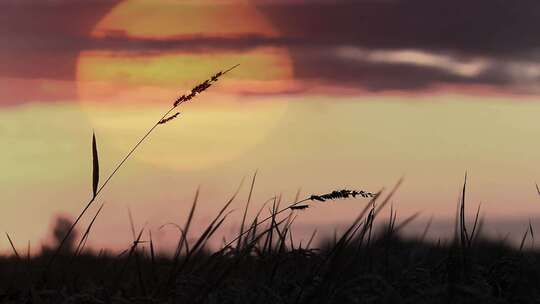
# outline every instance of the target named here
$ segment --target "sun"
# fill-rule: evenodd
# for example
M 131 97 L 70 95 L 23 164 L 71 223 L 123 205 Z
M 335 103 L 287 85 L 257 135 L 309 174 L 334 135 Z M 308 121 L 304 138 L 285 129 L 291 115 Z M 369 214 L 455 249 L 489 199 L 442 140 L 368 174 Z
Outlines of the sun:
M 182 116 L 181 127 L 164 128 L 160 133 L 161 140 L 180 143 L 182 157 L 178 157 L 178 150 L 153 144 L 153 154 L 147 153 L 140 156 L 141 160 L 157 165 L 174 166 L 181 169 L 198 169 L 211 167 L 241 156 L 263 140 L 272 130 L 287 109 L 287 102 L 257 102 L 257 97 L 245 97 L 256 95 L 279 92 L 287 88 L 293 76 L 291 59 L 286 49 L 275 47 L 262 47 L 245 50 L 229 50 L 217 49 L 191 50 L 154 47 L 150 51 L 137 48 L 138 41 L 158 41 L 163 45 L 170 41 L 191 41 L 195 38 L 208 37 L 235 40 L 245 36 L 279 37 L 279 33 L 252 4 L 246 1 L 219 3 L 214 1 L 128 0 L 119 4 L 97 24 L 91 35 L 97 39 L 104 39 L 112 35 L 121 36 L 125 44 L 115 48 L 82 52 L 78 58 L 77 77 L 79 100 L 94 127 L 110 135 L 119 149 L 144 130 L 141 124 L 150 123 L 177 95 L 185 92 L 217 71 L 239 64 L 240 68 L 229 74 L 185 110 Z

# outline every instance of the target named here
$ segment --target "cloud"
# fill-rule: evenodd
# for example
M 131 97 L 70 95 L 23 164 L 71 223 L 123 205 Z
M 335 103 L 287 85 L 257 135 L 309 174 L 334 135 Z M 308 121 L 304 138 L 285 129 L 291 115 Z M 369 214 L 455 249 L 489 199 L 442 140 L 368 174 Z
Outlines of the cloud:
M 73 79 L 76 58 L 83 45 L 77 45 L 77 41 L 83 41 L 87 39 L 90 32 L 98 21 L 119 1 L 58 1 L 6 1 L 0 2 L 0 35 L 3 39 L 0 43 L 0 61 L 2 65 L 0 77 L 33 78 Z M 61 46 L 68 41 L 72 45 L 65 48 Z
M 260 9 L 288 40 L 303 41 L 304 46 L 294 44 L 291 48 L 297 78 L 314 79 L 379 90 L 391 89 L 418 90 L 437 84 L 458 84 L 462 86 L 481 84 L 495 86 L 511 92 L 515 90 L 537 92 L 540 83 L 534 67 L 540 62 L 540 42 L 537 38 L 540 33 L 540 2 L 533 0 L 514 1 L 468 0 L 439 1 L 423 0 L 395 0 L 388 1 L 366 0 L 362 1 L 315 2 L 282 1 L 278 4 L 260 3 Z
M 540 47 L 537 37 L 540 24 L 540 2 L 533 0 L 524 0 L 519 2 L 495 0 L 483 0 L 469 1 L 465 0 L 443 1 L 419 0 L 399 0 L 389 1 L 365 0 L 363 1 L 342 1 L 333 4 L 320 2 L 297 4 L 260 5 L 260 8 L 286 36 L 301 37 L 341 44 L 354 45 L 361 45 L 366 48 L 381 49 L 415 49 L 454 52 L 466 55 L 488 55 L 493 56 L 530 55 Z
M 429 89 L 434 86 L 441 85 L 481 85 L 506 86 L 512 82 L 511 76 L 507 74 L 507 67 L 499 67 L 496 71 L 492 63 L 483 61 L 475 62 L 456 62 L 455 58 L 414 51 L 367 51 L 360 56 L 356 53 L 350 54 L 351 50 L 346 50 L 338 49 L 304 51 L 302 56 L 297 57 L 295 61 L 298 77 L 316 82 L 345 87 L 359 88 L 378 92 L 388 90 L 416 91 Z
M 120 1 L 5 1 L 0 4 L 0 34 L 5 38 L 0 49 L 0 59 L 4 66 L 0 71 L 0 77 L 40 79 L 73 80 L 77 56 L 81 50 L 112 50 L 126 54 L 152 54 L 164 52 L 242 52 L 261 47 L 287 48 L 293 61 L 295 78 L 300 82 L 314 80 L 331 86 L 366 89 L 374 91 L 401 90 L 414 92 L 441 85 L 457 85 L 463 87 L 474 85 L 490 86 L 509 93 L 522 92 L 534 93 L 540 90 L 540 3 L 536 0 L 509 1 L 499 0 L 463 0 L 443 1 L 421 0 L 394 0 L 320 1 L 286 0 L 274 1 L 258 0 L 253 2 L 262 13 L 280 33 L 279 38 L 259 35 L 221 36 L 183 36 L 155 39 L 132 37 L 120 31 L 106 33 L 103 37 L 90 37 L 89 33 L 98 20 L 114 7 Z M 235 1 L 204 1 L 201 5 L 234 5 Z
M 80 46 L 73 45 L 60 51 L 58 47 L 64 41 L 79 41 L 87 39 L 88 34 L 99 20 L 120 1 L 44 0 L 7 0 L 0 2 L 0 35 L 2 39 L 0 43 L 0 105 L 23 103 L 29 101 L 44 101 L 73 100 L 76 96 L 76 91 L 72 82 L 75 76 L 77 58 L 80 51 Z

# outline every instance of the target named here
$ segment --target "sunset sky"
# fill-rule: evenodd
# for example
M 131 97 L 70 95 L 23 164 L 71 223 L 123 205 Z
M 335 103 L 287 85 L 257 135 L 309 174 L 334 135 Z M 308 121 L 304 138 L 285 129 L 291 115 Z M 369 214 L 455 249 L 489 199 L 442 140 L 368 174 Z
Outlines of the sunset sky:
M 470 214 L 481 202 L 491 235 L 520 234 L 530 219 L 540 227 L 540 199 L 534 185 L 540 178 L 540 4 L 537 0 L 507 1 L 360 0 L 356 1 L 302 0 L 133 0 L 116 1 L 48 0 L 0 0 L 0 132 L 3 145 L 0 154 L 2 206 L 0 229 L 10 233 L 17 246 L 25 247 L 28 241 L 36 250 L 50 238 L 49 230 L 57 215 L 76 216 L 91 196 L 91 135 L 96 134 L 104 178 L 177 97 L 217 72 L 241 64 L 193 101 L 182 106 L 180 118 L 159 127 L 111 182 L 94 207 L 106 203 L 89 242 L 95 247 L 123 248 L 130 243 L 129 208 L 139 229 L 146 225 L 166 248 L 175 241 L 176 230 L 158 227 L 168 222 L 183 223 L 198 185 L 202 191 L 195 221 L 199 230 L 229 198 L 245 176 L 245 182 L 223 236 L 235 230 L 249 191 L 250 177 L 258 170 L 252 214 L 271 196 L 282 194 L 285 203 L 293 200 L 299 188 L 304 196 L 344 187 L 375 192 L 384 187 L 389 190 L 402 176 L 405 181 L 392 201 L 401 219 L 419 210 L 423 213 L 411 230 L 422 228 L 432 215 L 436 223 L 432 237 L 449 231 L 464 174 L 468 171 Z M 354 218 L 368 201 L 357 199 L 315 206 L 297 216 L 298 239 L 316 229 L 327 234 Z M 0 251 L 7 250 L 8 241 L 0 242 Z

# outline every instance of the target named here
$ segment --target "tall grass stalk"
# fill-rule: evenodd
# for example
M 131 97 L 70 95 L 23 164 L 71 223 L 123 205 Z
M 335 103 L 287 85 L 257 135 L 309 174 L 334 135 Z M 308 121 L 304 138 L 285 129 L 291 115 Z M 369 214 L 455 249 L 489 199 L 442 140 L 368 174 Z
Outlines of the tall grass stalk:
M 215 254 L 219 254 L 228 249 L 233 244 L 237 241 L 240 246 L 240 241 L 243 236 L 251 232 L 252 229 L 255 229 L 262 224 L 270 220 L 275 224 L 275 220 L 276 216 L 285 212 L 289 210 L 296 210 L 295 207 L 297 207 L 301 204 L 309 201 L 313 201 L 324 202 L 327 200 L 343 199 L 346 198 L 359 196 L 364 197 L 369 197 L 376 198 L 377 194 L 374 194 L 370 192 L 360 191 L 353 191 L 345 189 L 343 190 L 337 190 L 330 193 L 319 195 L 311 195 L 311 196 L 291 203 L 285 207 L 279 210 L 279 201 L 274 200 L 274 204 L 271 210 L 271 214 L 267 217 L 253 225 L 247 230 L 243 231 L 243 228 L 241 231 L 234 239 L 225 244 L 223 248 Z M 246 205 L 246 208 L 250 205 Z M 308 206 L 307 204 L 302 206 Z M 271 234 L 269 236 L 271 239 Z M 301 209 L 308 208 L 306 207 Z M 244 211 L 247 213 L 247 210 Z M 252 190 L 251 188 L 250 194 Z
M 120 161 L 105 180 L 98 188 L 94 178 L 93 192 L 93 196 L 88 202 L 79 214 L 67 232 L 50 259 L 45 268 L 44 273 L 44 278 L 46 278 L 48 271 L 61 251 L 66 241 L 73 232 L 74 229 L 84 215 L 116 174 L 144 141 L 148 138 L 157 127 L 171 120 L 171 117 L 175 118 L 179 115 L 175 114 L 169 118 L 169 114 L 175 110 L 179 106 L 185 102 L 189 101 L 210 87 L 213 83 L 217 82 L 220 77 L 228 73 L 240 65 L 238 64 L 224 71 L 214 74 L 211 78 L 206 80 L 202 83 L 193 88 L 189 94 L 185 94 L 176 99 L 173 104 L 146 132 Z M 95 137 L 93 137 L 93 151 L 96 151 Z M 96 176 L 96 172 L 94 172 L 94 177 Z M 94 157 L 94 161 L 98 158 Z

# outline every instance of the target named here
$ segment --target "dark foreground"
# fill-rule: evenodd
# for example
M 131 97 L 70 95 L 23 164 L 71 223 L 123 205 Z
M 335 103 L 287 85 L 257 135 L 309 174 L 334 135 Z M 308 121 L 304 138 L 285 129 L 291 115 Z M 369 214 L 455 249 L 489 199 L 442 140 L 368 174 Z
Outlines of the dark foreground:
M 299 244 L 291 244 L 286 230 L 264 231 L 261 238 L 255 240 L 252 236 L 243 240 L 239 249 L 232 248 L 213 255 L 202 249 L 176 259 L 153 256 L 149 243 L 141 243 L 119 256 L 104 254 L 82 254 L 75 258 L 68 254 L 60 255 L 53 266 L 44 274 L 44 269 L 50 256 L 45 255 L 28 259 L 23 256 L 0 259 L 0 298 L 2 303 L 540 303 L 540 254 L 526 250 L 513 249 L 503 244 L 472 239 L 458 239 L 453 245 L 433 244 L 402 240 L 391 234 L 384 234 L 376 239 L 370 235 L 369 227 L 359 225 L 343 237 L 329 242 L 319 250 L 299 248 Z
M 454 240 L 434 243 L 424 242 L 429 226 L 415 239 L 404 239 L 399 237 L 402 228 L 415 219 L 415 215 L 398 222 L 392 208 L 387 223 L 377 217 L 392 196 L 393 190 L 382 202 L 378 203 L 379 194 L 373 196 L 347 190 L 336 191 L 322 196 L 315 195 L 280 209 L 275 199 L 269 217 L 261 217 L 260 212 L 250 221 L 243 220 L 237 237 L 222 246 L 220 250 L 209 252 L 207 244 L 226 219 L 232 198 L 196 239 L 192 240 L 190 228 L 196 204 L 196 198 L 184 227 L 178 226 L 179 236 L 176 252 L 166 257 L 156 254 L 150 233 L 133 231 L 134 243 L 123 252 L 115 255 L 105 252 L 93 253 L 84 249 L 93 221 L 90 224 L 76 246 L 76 237 L 70 238 L 63 250 L 44 250 L 39 257 L 30 257 L 20 253 L 12 246 L 13 256 L 0 258 L 0 303 L 284 303 L 519 303 L 540 303 L 540 252 L 534 251 L 534 230 L 530 223 L 519 248 L 509 246 L 503 241 L 487 241 L 481 237 L 482 221 L 478 211 L 472 220 L 466 221 L 465 186 L 456 217 Z M 309 206 L 299 204 L 314 201 L 322 203 L 332 200 L 354 197 L 358 194 L 371 199 L 355 220 L 341 233 L 314 248 L 311 240 L 303 243 L 295 242 L 291 231 L 295 217 Z M 60 220 L 54 233 L 58 240 L 66 239 L 62 235 L 72 224 Z

